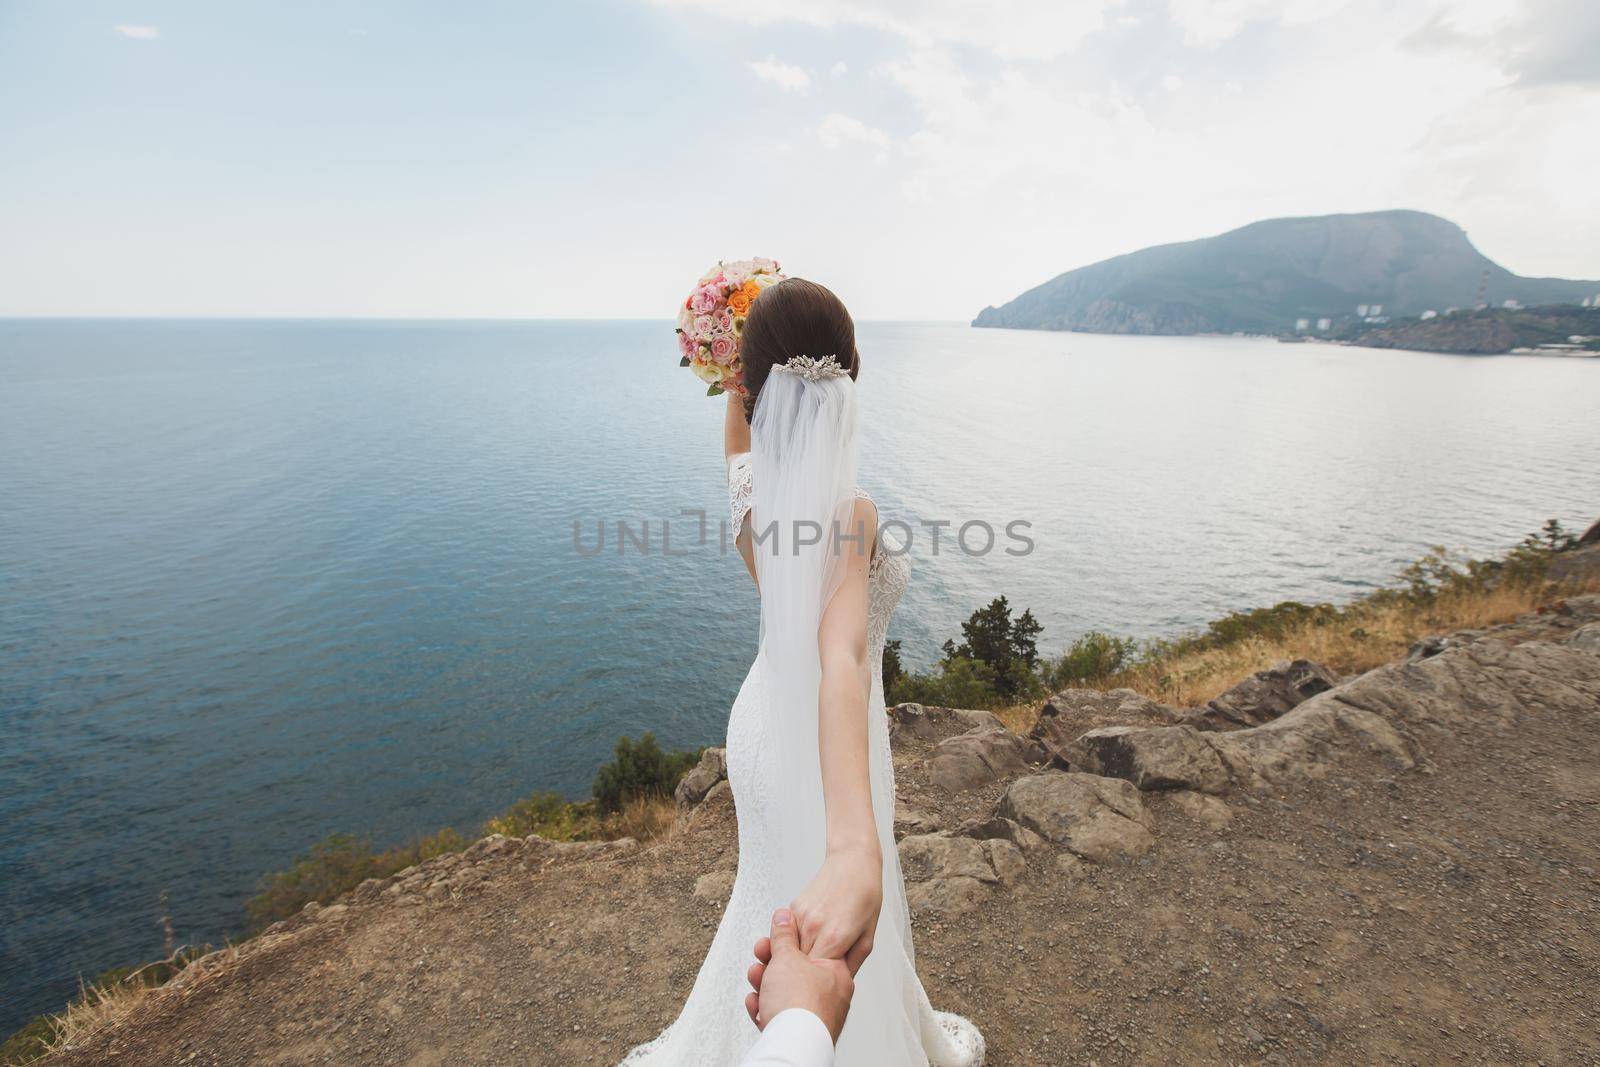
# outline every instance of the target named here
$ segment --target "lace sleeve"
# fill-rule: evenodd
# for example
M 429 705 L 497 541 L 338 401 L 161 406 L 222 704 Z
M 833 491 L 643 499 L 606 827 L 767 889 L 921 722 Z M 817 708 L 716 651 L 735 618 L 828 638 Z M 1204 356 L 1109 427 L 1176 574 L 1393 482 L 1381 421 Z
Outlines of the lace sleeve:
M 753 467 L 750 453 L 744 452 L 730 457 L 728 467 L 728 488 L 731 520 L 730 535 L 737 537 L 751 508 L 753 493 Z

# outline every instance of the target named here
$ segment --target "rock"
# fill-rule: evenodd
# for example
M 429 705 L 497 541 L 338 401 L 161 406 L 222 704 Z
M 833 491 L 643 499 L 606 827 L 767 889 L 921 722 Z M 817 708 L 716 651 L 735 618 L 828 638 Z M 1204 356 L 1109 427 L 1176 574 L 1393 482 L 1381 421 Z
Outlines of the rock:
M 1010 842 L 1026 852 L 1033 852 L 1046 847 L 1046 843 L 1041 836 L 1010 819 L 998 816 L 993 816 L 987 819 L 967 821 L 953 832 L 957 835 L 982 840 L 1000 839 Z
M 1600 544 L 1600 520 L 1598 520 L 1587 529 L 1585 533 L 1578 538 L 1577 543 L 1578 546 L 1583 546 L 1595 544 Z
M 698 764 L 681 779 L 675 791 L 675 800 L 680 811 L 698 805 L 718 783 L 726 778 L 726 748 L 706 748 Z
M 1308 699 L 1339 684 L 1339 678 L 1324 666 L 1305 658 L 1276 664 L 1241 681 L 1200 708 L 1183 716 L 1181 722 L 1203 730 L 1223 730 L 1252 727 L 1277 719 Z
M 984 900 L 991 891 L 989 886 L 977 879 L 966 877 L 940 879 L 909 885 L 906 891 L 908 905 L 915 914 L 933 913 L 949 916 L 959 915 L 971 910 Z
M 512 839 L 500 834 L 491 834 L 475 842 L 462 853 L 462 858 L 467 862 L 475 862 L 490 856 L 499 855 L 514 851 L 522 845 L 520 839 Z M 440 866 L 453 866 L 453 864 L 440 864 Z
M 1452 638 L 1446 635 L 1430 635 L 1422 638 L 1410 645 L 1407 654 L 1407 660 L 1413 662 L 1429 658 L 1444 651 L 1452 645 Z
M 1585 651 L 1600 654 L 1600 623 L 1590 623 L 1578 629 L 1568 640 L 1567 644 L 1571 647 Z
M 736 872 L 732 868 L 709 872 L 702 875 L 696 880 L 692 893 L 697 899 L 719 902 L 726 901 L 731 894 Z
M 1565 584 L 1576 584 L 1600 577 L 1600 544 L 1591 544 L 1555 553 L 1550 559 L 1545 572 L 1545 577 L 1548 581 Z
M 334 921 L 343 918 L 350 910 L 348 905 L 342 904 L 333 904 L 319 910 L 315 915 L 316 921 L 321 922 Z
M 935 746 L 929 765 L 929 772 L 932 783 L 950 792 L 957 792 L 981 786 L 997 779 L 1026 769 L 1027 743 L 1020 737 L 1001 727 L 983 727 L 942 740 Z
M 987 896 L 995 885 L 1011 885 L 1026 872 L 1026 861 L 1017 846 L 1006 840 L 982 840 L 945 834 L 912 835 L 901 841 L 898 850 L 908 901 L 914 910 L 958 914 L 970 909 Z
M 1092 862 L 1145 854 L 1155 842 L 1148 828 L 1150 820 L 1136 789 L 1130 782 L 1088 774 L 1053 772 L 1018 779 L 1008 787 L 997 812 Z
M 1051 696 L 1042 707 L 1029 737 L 1040 745 L 1058 766 L 1066 767 L 1065 748 L 1086 731 L 1106 725 L 1143 725 L 1166 724 L 1176 721 L 1179 713 L 1174 709 L 1160 704 L 1130 689 L 1118 689 L 1105 692 L 1087 689 L 1066 689 Z
M 990 839 L 982 842 L 985 855 L 994 873 L 1002 885 L 1009 886 L 1015 883 L 1026 871 L 1026 860 L 1021 850 L 1015 845 L 1008 841 L 1000 839 Z
M 904 702 L 889 709 L 891 739 L 900 739 L 910 737 L 928 741 L 937 741 L 947 737 L 980 728 L 1005 729 L 999 719 L 989 712 L 974 710 L 944 708 Z
M 1227 803 L 1216 797 L 1187 789 L 1172 791 L 1166 795 L 1166 803 L 1202 826 L 1215 831 L 1223 830 L 1231 821 L 1232 810 Z
M 955 877 L 970 877 L 982 882 L 994 882 L 999 880 L 982 842 L 969 838 L 935 834 L 913 835 L 901 841 L 898 847 L 903 876 L 908 883 Z
M 897 839 L 913 834 L 923 834 L 933 832 L 942 828 L 942 823 L 938 816 L 913 807 L 896 798 L 893 817 L 894 833 Z
M 1431 733 L 1514 727 L 1521 717 L 1558 710 L 1592 717 L 1600 703 L 1600 659 L 1578 648 L 1536 640 L 1514 644 L 1487 639 L 1451 645 L 1433 657 L 1382 666 L 1310 699 L 1277 720 L 1255 728 L 1204 735 L 1227 766 L 1234 788 L 1281 787 L 1327 776 L 1337 763 L 1350 760 L 1376 761 L 1385 771 L 1429 770 L 1419 737 Z M 1579 618 L 1592 619 L 1600 609 L 1600 598 L 1568 598 L 1568 606 Z M 1129 738 L 1136 750 L 1147 738 Z
M 1164 789 L 1194 789 L 1204 793 L 1225 793 L 1232 782 L 1229 770 L 1216 749 L 1195 726 L 1102 726 L 1078 737 L 1066 750 L 1067 761 L 1075 768 L 1109 777 L 1121 777 L 1145 790 Z
M 1065 750 L 1071 766 L 1093 774 L 1128 780 L 1141 790 L 1190 789 L 1211 793 L 1226 792 L 1231 784 L 1231 774 L 1221 755 L 1200 731 L 1190 726 L 1137 728 L 1122 726 L 1097 729 L 1084 734 Z

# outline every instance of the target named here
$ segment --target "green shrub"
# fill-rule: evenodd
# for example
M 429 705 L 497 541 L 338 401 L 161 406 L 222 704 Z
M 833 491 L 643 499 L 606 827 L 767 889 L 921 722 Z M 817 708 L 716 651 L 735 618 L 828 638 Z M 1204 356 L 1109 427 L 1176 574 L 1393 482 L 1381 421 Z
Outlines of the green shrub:
M 662 749 L 651 734 L 646 731 L 636 743 L 626 736 L 619 738 L 614 749 L 614 760 L 601 766 L 596 773 L 593 784 L 593 797 L 601 814 L 620 812 L 626 802 L 637 798 L 671 796 L 681 778 L 700 760 L 703 749 L 669 752 Z
M 1210 648 L 1220 648 L 1255 637 L 1278 639 L 1290 630 L 1307 624 L 1324 625 L 1337 620 L 1340 612 L 1330 603 L 1310 604 L 1293 601 L 1284 601 L 1270 607 L 1232 613 L 1210 623 L 1203 635 L 1187 643 L 1192 647 L 1198 645 Z
M 595 804 L 591 802 L 570 802 L 551 790 L 535 793 L 511 806 L 504 812 L 488 820 L 483 827 L 483 834 L 500 834 L 510 837 L 526 837 L 534 833 L 546 839 L 566 841 L 586 839 L 595 833 Z
M 1000 701 L 994 682 L 993 672 L 986 663 L 960 656 L 943 660 L 935 671 L 927 674 L 912 674 L 905 677 L 894 687 L 892 700 L 886 694 L 886 702 L 895 704 L 909 702 L 941 707 L 980 708 L 996 706 Z
M 897 639 L 886 641 L 882 655 L 881 675 L 885 694 L 892 692 L 906 677 L 901 657 L 902 642 Z
M 962 625 L 962 643 L 946 641 L 943 648 L 946 663 L 962 659 L 976 661 L 987 666 L 995 696 L 1002 701 L 1010 701 L 1029 694 L 1038 685 L 1034 673 L 1038 665 L 1037 638 L 1043 628 L 1027 609 L 1013 621 L 1007 599 L 1001 595 L 985 607 L 975 610 Z
M 1058 658 L 1041 666 L 1040 675 L 1045 689 L 1051 692 L 1069 687 L 1101 682 L 1129 667 L 1135 662 L 1139 649 L 1138 641 L 1091 630 L 1081 636 Z

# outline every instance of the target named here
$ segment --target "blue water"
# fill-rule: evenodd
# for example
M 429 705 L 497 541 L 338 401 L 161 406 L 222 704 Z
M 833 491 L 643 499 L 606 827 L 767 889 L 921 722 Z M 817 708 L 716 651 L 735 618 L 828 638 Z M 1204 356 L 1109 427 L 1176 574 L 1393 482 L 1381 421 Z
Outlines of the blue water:
M 241 924 L 241 904 L 259 878 L 331 831 L 369 832 L 380 845 L 450 824 L 467 828 L 538 787 L 581 795 L 617 735 L 650 729 L 671 746 L 715 742 L 754 646 L 756 599 L 737 559 L 719 553 L 721 409 L 678 367 L 667 324 L 0 320 L 0 1031 L 65 1000 L 78 974 L 160 955 L 159 895 L 167 890 L 180 941 L 215 941 Z M 924 665 L 967 613 L 999 592 L 1034 610 L 1053 649 L 1087 628 L 1166 635 L 1230 610 L 1288 598 L 1348 599 L 1433 543 L 1497 552 L 1552 515 L 1578 527 L 1600 515 L 1600 364 L 1538 359 L 1468 359 L 1222 338 L 1162 339 L 987 331 L 942 325 L 863 325 L 863 478 L 886 517 L 953 522 L 935 556 L 926 527 L 916 526 L 913 585 L 891 632 Z M 949 550 L 954 525 L 1029 521 L 1034 553 L 976 557 Z M 615 522 L 651 523 L 651 554 L 616 554 Z M 573 548 L 573 520 L 592 549 L 596 521 L 608 523 L 606 551 L 588 558 Z M 699 508 L 709 516 L 710 545 L 691 543 Z M 675 556 L 661 554 L 661 520 L 671 521 Z

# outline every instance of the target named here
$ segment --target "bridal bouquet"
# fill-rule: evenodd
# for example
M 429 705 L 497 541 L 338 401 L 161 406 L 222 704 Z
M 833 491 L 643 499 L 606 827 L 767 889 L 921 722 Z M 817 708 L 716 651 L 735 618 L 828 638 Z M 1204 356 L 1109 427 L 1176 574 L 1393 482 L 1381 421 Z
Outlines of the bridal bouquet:
M 680 366 L 688 367 L 708 386 L 707 395 L 716 396 L 726 391 L 741 396 L 745 395 L 738 342 L 751 306 L 765 288 L 783 279 L 778 263 L 773 259 L 755 258 L 720 263 L 702 276 L 678 313 L 676 330 L 681 354 Z

